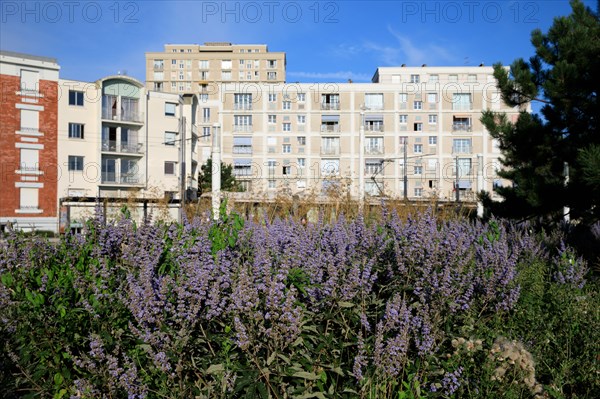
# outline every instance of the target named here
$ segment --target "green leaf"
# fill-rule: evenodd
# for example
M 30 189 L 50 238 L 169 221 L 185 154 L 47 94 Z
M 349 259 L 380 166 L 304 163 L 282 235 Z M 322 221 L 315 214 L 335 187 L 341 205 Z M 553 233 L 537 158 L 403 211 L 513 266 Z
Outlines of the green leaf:
M 206 372 L 208 374 L 214 374 L 221 373 L 225 371 L 225 368 L 223 364 L 218 364 L 209 366 Z
M 292 377 L 296 377 L 303 378 L 309 380 L 316 380 L 320 378 L 319 376 L 313 373 L 308 372 L 304 371 L 300 371 L 293 374 Z

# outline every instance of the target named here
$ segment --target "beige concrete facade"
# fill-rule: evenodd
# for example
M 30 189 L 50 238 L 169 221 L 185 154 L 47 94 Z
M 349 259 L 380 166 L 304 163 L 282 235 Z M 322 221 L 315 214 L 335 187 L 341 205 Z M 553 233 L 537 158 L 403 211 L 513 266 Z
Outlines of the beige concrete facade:
M 462 200 L 473 200 L 477 191 L 484 190 L 492 192 L 495 184 L 503 184 L 496 175 L 500 154 L 496 144 L 479 121 L 482 111 L 488 109 L 505 112 L 514 119 L 519 111 L 504 104 L 496 87 L 492 67 L 422 67 L 378 68 L 372 83 L 316 84 L 251 84 L 240 82 L 221 85 L 218 120 L 222 127 L 223 161 L 234 165 L 234 171 L 248 191 L 240 196 L 252 198 L 276 196 L 282 193 L 306 195 L 326 195 L 331 189 L 342 194 L 348 192 L 355 198 L 359 197 L 359 172 L 364 170 L 366 195 L 399 198 L 404 196 L 404 176 L 407 181 L 406 197 L 410 199 L 424 199 L 435 197 L 445 200 L 455 200 L 457 187 Z M 365 131 L 364 154 L 364 169 L 359 166 L 359 133 L 363 122 Z
M 146 52 L 146 89 L 171 93 L 200 93 L 202 99 L 214 99 L 218 94 L 219 83 L 240 81 L 245 82 L 265 82 L 274 83 L 285 82 L 286 60 L 284 52 L 269 52 L 266 45 L 262 44 L 255 45 L 249 44 L 238 45 L 229 43 L 213 42 L 202 45 L 194 44 L 166 44 L 163 52 Z

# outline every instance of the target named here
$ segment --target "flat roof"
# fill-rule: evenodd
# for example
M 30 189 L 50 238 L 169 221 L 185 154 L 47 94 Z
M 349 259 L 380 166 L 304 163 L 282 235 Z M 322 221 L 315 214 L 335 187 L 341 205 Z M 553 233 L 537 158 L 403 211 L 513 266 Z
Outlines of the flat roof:
M 0 50 L 0 55 L 3 56 L 8 56 L 13 57 L 33 60 L 47 62 L 57 64 L 57 59 L 55 58 L 48 57 L 28 54 L 10 51 Z

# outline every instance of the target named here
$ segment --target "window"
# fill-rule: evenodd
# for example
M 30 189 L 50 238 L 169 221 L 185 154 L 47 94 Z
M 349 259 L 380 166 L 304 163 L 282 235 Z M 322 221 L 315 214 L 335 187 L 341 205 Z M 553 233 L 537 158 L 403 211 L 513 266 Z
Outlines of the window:
M 437 169 L 437 161 L 434 159 L 428 159 L 427 162 L 427 169 L 431 171 L 433 171 Z M 434 184 L 431 184 L 430 187 L 430 188 L 432 188 L 431 186 Z
M 400 124 L 407 124 L 407 115 L 399 115 L 399 120 Z
M 339 137 L 323 137 L 321 140 L 321 153 L 325 155 L 338 155 L 340 150 L 340 141 Z
M 427 96 L 428 103 L 437 103 L 437 93 L 428 93 Z
M 222 60 L 221 63 L 221 69 L 231 69 L 232 67 L 232 61 L 230 60 Z
M 20 80 L 21 91 L 28 92 L 39 92 L 39 73 L 36 71 L 21 70 L 20 75 L 21 73 Z
M 203 122 L 210 122 L 210 117 L 211 111 L 210 113 L 210 108 L 206 107 L 204 109 L 203 107 L 202 114 L 203 118 Z
M 304 115 L 298 115 L 297 118 L 297 123 L 300 124 L 305 124 L 306 120 L 306 116 Z
M 39 205 L 39 188 L 20 188 L 20 211 L 38 211 Z
M 246 64 L 245 63 L 245 60 L 241 59 L 240 61 L 239 59 L 239 64 L 242 65 Z
M 422 197 L 423 191 L 424 190 L 420 187 L 415 187 L 414 189 L 414 193 L 415 197 Z
M 410 77 L 410 83 L 420 83 L 420 75 L 415 74 L 411 74 Z
M 298 102 L 305 102 L 306 94 L 304 93 L 298 93 L 297 98 Z
M 383 160 L 381 159 L 367 159 L 365 162 L 365 174 L 368 175 L 374 175 L 382 173 L 383 169 Z
M 429 136 L 429 142 L 428 140 L 429 145 L 436 145 L 437 143 L 437 137 L 435 136 Z
M 171 61 L 171 65 L 176 65 L 177 64 L 177 60 L 176 59 L 172 59 Z
M 33 110 L 21 109 L 20 115 L 21 117 L 20 130 L 28 132 L 37 132 L 39 129 L 39 111 Z
M 439 115 L 434 114 L 430 114 L 428 118 L 428 119 L 429 124 L 437 124 L 438 116 Z
M 207 60 L 200 60 L 199 63 L 199 69 L 209 69 L 209 61 Z
M 277 101 L 277 94 L 275 93 L 269 93 L 268 96 L 268 102 L 272 103 Z
M 421 144 L 414 144 L 413 151 L 414 153 L 419 154 L 423 152 L 423 145 Z
M 83 171 L 83 161 L 84 157 L 82 156 L 68 156 L 68 170 L 71 171 Z
M 407 103 L 408 95 L 407 93 L 400 93 L 399 96 L 399 102 L 402 103 Z
M 233 140 L 233 154 L 252 154 L 252 138 L 250 137 L 234 137 Z
M 221 76 L 222 80 L 224 81 L 228 81 L 232 79 L 231 71 L 222 71 Z
M 83 106 L 84 104 L 84 92 L 80 91 L 69 90 L 69 105 L 79 106 Z
M 268 180 L 268 188 L 271 189 L 275 189 L 276 187 L 276 181 L 272 179 Z
M 291 145 L 289 144 L 283 144 L 282 147 L 282 153 L 287 154 L 287 153 L 291 153 Z
M 376 155 L 383 154 L 383 137 L 368 137 L 366 138 L 365 139 L 365 153 L 369 155 Z
M 458 154 L 463 154 L 470 153 L 471 151 L 471 139 L 453 139 L 453 153 Z
M 276 80 L 277 78 L 277 72 L 267 72 L 267 80 Z
M 471 95 L 470 93 L 454 93 L 452 103 L 453 101 L 452 108 L 454 110 L 471 110 L 472 108 Z
M 414 126 L 414 131 L 422 131 L 423 129 L 423 124 L 421 123 L 414 123 L 413 128 Z
M 252 109 L 252 94 L 246 93 L 237 93 L 235 94 L 234 95 L 234 109 L 239 110 L 239 109 L 248 110 Z
M 298 135 L 297 140 L 298 145 L 306 145 L 306 137 L 304 136 L 299 136 Z
M 431 83 L 435 83 L 439 82 L 439 75 L 435 74 L 433 74 L 429 76 L 429 82 Z
M 267 63 L 267 67 L 270 68 L 276 68 L 277 66 L 277 60 L 268 60 Z
M 165 161 L 164 164 L 164 174 L 167 175 L 175 175 L 176 163 L 177 162 L 169 161 Z
M 365 105 L 368 109 L 373 110 L 382 110 L 384 106 L 383 95 L 384 94 L 365 94 Z
M 84 126 L 83 124 L 75 123 L 69 123 L 69 126 L 68 137 L 71 138 L 83 139 L 84 137 Z
M 283 110 L 290 110 L 291 108 L 291 102 L 289 101 L 283 101 L 282 106 Z
M 414 168 L 414 175 L 422 175 L 423 171 L 423 167 L 420 165 L 415 165 Z
M 417 110 L 421 110 L 422 108 L 422 101 L 414 101 L 413 105 L 413 109 Z
M 340 99 L 339 94 L 322 94 L 321 97 L 321 109 L 324 110 L 339 110 L 340 104 Z
M 251 176 L 252 174 L 252 163 L 251 159 L 235 159 L 234 161 L 233 168 L 233 172 L 234 176 L 238 177 L 243 176 Z
M 304 158 L 299 158 L 298 157 L 297 162 L 299 168 L 304 168 L 306 165 L 306 159 Z
M 250 115 L 234 115 L 234 131 L 243 131 L 250 132 L 252 129 L 252 116 Z
M 467 81 L 470 82 L 477 82 L 477 75 L 475 74 L 469 74 L 467 77 Z
M 177 132 L 168 132 L 168 131 L 164 133 L 164 144 L 170 146 L 174 146 L 176 142 L 177 136 Z
M 283 123 L 283 131 L 286 132 L 292 131 L 291 130 L 291 123 Z
M 276 124 L 276 115 L 268 115 L 268 123 L 271 124 Z
M 35 149 L 30 149 L 22 148 L 20 151 L 20 164 L 19 168 L 23 171 L 39 171 L 39 150 Z
M 457 166 L 456 170 L 458 173 L 458 177 L 463 177 L 471 175 L 472 160 L 469 158 L 458 158 L 458 168 Z
M 175 116 L 176 112 L 176 108 L 177 104 L 175 103 L 165 103 L 165 116 Z
M 449 82 L 457 82 L 458 80 L 458 75 L 454 74 L 450 74 L 452 75 L 449 75 Z
M 334 176 L 339 174 L 340 165 L 339 163 L 339 159 L 322 159 L 321 162 L 321 172 L 323 176 Z

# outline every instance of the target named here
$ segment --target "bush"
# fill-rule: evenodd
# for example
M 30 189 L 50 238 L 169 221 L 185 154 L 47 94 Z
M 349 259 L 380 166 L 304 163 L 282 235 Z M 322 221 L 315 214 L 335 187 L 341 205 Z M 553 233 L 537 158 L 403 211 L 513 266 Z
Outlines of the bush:
M 84 235 L 67 235 L 58 245 L 12 233 L 0 247 L 0 342 L 4 342 L 0 364 L 0 382 L 6 397 L 94 398 L 98 397 L 161 398 L 353 398 L 544 397 L 590 397 L 598 388 L 599 299 L 595 289 L 584 285 L 585 267 L 566 246 L 555 254 L 546 251 L 530 234 L 498 220 L 483 224 L 461 220 L 439 221 L 429 212 L 403 220 L 391 213 L 367 225 L 361 218 L 304 225 L 286 219 L 258 225 L 230 214 L 218 223 L 199 219 L 181 225 L 145 224 L 138 226 L 125 216 L 116 223 L 103 224 L 101 215 L 88 222 Z

